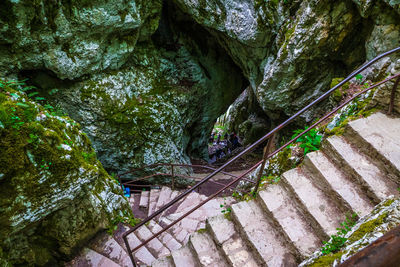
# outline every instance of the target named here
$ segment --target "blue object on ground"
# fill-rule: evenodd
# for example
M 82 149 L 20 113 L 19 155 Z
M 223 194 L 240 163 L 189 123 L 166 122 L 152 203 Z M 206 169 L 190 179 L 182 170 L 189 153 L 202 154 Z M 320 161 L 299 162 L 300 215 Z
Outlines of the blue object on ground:
M 126 197 L 130 197 L 130 189 L 131 188 L 127 187 L 125 188 L 124 189 L 124 196 Z

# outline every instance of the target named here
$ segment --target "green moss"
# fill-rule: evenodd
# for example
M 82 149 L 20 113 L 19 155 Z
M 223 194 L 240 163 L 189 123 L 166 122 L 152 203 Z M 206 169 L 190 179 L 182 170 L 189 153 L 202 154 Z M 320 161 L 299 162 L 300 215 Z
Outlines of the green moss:
M 386 200 L 383 204 L 382 202 L 382 206 L 388 207 L 389 206 L 396 200 L 394 199 L 390 199 Z
M 325 267 L 332 266 L 333 262 L 337 259 L 340 259 L 343 254 L 343 252 L 337 252 L 337 253 L 325 255 L 318 258 L 308 267 Z
M 388 214 L 387 212 L 386 212 L 382 214 L 382 215 L 375 219 L 368 221 L 363 224 L 348 238 L 348 242 L 351 243 L 355 242 L 361 239 L 364 235 L 373 231 L 374 231 L 375 228 L 383 223 L 386 218 L 387 218 Z
M 202 229 L 198 229 L 197 232 L 197 233 L 202 234 L 207 232 L 207 229 L 205 228 L 200 228 Z
M 330 88 L 332 88 L 338 85 L 338 84 L 344 80 L 344 78 L 333 78 L 331 82 Z M 341 86 L 341 87 L 343 91 L 347 91 L 349 89 L 350 83 L 348 82 Z

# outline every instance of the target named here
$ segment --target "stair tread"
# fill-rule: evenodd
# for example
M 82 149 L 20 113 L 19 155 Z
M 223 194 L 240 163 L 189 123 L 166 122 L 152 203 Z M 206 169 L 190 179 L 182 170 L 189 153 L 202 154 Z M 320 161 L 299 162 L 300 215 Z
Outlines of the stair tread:
M 145 245 L 151 251 L 153 255 L 157 258 L 169 255 L 170 253 L 169 249 L 162 244 L 158 238 L 155 238 Z M 139 238 L 142 242 L 152 237 L 153 235 L 154 234 L 150 231 L 146 225 L 143 225 L 136 230 L 135 233 Z
M 166 231 L 159 235 L 159 240 L 171 251 L 176 250 L 182 247 L 181 243 L 174 238 L 168 231 Z M 159 224 L 152 220 L 151 222 L 150 220 L 149 228 L 152 232 L 154 234 L 162 230 L 162 228 Z
M 230 220 L 226 219 L 224 215 L 221 214 L 210 218 L 207 221 L 210 231 L 211 231 L 218 246 L 220 246 L 226 257 L 229 261 L 232 266 L 237 267 L 254 267 L 258 266 L 258 264 L 251 252 L 239 235 L 235 229 L 234 224 Z
M 284 265 L 290 266 L 295 264 L 295 260 L 289 249 L 285 247 L 278 235 L 274 230 L 272 225 L 265 218 L 261 208 L 253 201 L 245 202 L 243 201 L 236 204 L 232 205 L 232 210 L 235 220 L 238 221 L 241 228 L 246 236 L 246 238 L 255 249 L 256 253 L 258 253 L 262 261 L 269 266 L 280 266 Z
M 353 211 L 359 215 L 363 216 L 367 214 L 373 209 L 373 205 L 367 198 L 365 194 L 353 183 L 320 151 L 318 151 L 307 154 L 307 158 L 311 161 L 314 167 L 318 170 L 333 189 L 349 204 Z M 336 147 L 338 138 L 328 138 L 328 142 L 334 143 Z M 361 160 L 359 163 L 350 163 L 352 164 L 362 164 Z M 347 150 L 346 153 L 351 153 L 351 151 Z M 362 158 L 354 157 L 358 160 Z
M 400 126 L 400 118 L 391 118 L 381 113 L 375 113 L 369 117 L 349 122 L 349 126 L 356 132 L 376 150 L 388 160 L 396 169 L 400 171 L 400 142 L 399 138 Z
M 186 245 L 181 248 L 177 250 L 172 252 L 172 255 L 173 261 L 176 267 L 186 267 L 190 266 L 193 267 L 197 267 L 198 265 L 197 261 L 196 261 L 195 257 L 187 245 Z
M 159 259 L 157 259 L 157 260 L 153 262 L 152 267 L 173 267 L 175 266 L 173 262 L 171 257 L 163 257 Z
M 121 247 L 119 243 L 112 237 L 106 233 L 104 233 L 97 238 L 96 237 L 96 242 L 93 242 L 89 248 L 104 256 L 123 266 L 130 266 L 130 259 L 123 247 Z
M 147 265 L 151 265 L 155 258 L 151 253 L 146 247 L 141 247 L 141 248 L 137 250 L 134 254 L 135 259 Z M 131 234 L 127 236 L 128 243 L 131 249 L 135 249 L 134 248 L 142 243 L 137 236 L 133 233 L 131 233 Z M 124 227 L 126 231 L 130 229 L 128 227 Z
M 386 175 L 374 164 L 364 155 L 360 153 L 357 149 L 353 147 L 342 137 L 332 136 L 327 141 L 330 146 L 338 153 L 348 167 L 349 166 L 362 180 L 363 184 L 367 184 L 368 188 L 381 200 L 392 194 L 397 194 L 396 186 L 391 180 L 387 179 Z
M 148 216 L 152 215 L 156 210 L 156 207 L 158 199 L 160 192 L 160 190 L 158 189 L 153 189 L 150 191 L 149 202 Z
M 321 245 L 321 241 L 314 232 L 311 226 L 306 221 L 299 211 L 296 208 L 288 193 L 279 185 L 269 185 L 266 189 L 259 192 L 260 201 L 264 204 L 278 222 L 302 256 L 309 256 Z
M 283 176 L 286 183 L 290 186 L 292 190 L 298 197 L 301 202 L 312 216 L 314 217 L 324 230 L 329 236 L 336 233 L 336 229 L 345 218 L 345 217 L 337 208 L 330 199 L 328 199 L 326 195 L 312 183 L 308 177 L 299 169 L 301 168 L 295 168 L 284 173 Z
M 171 201 L 171 197 L 172 191 L 169 187 L 163 186 L 161 190 L 157 201 L 155 210 L 159 210 L 160 208 L 166 204 Z
M 110 259 L 89 248 L 85 248 L 82 252 L 81 256 L 77 259 L 73 260 L 73 263 L 70 263 L 66 265 L 69 266 L 80 266 L 101 267 L 117 267 L 121 266 Z
M 149 193 L 151 192 L 147 191 L 142 191 L 141 194 L 139 204 L 139 206 L 144 208 L 148 208 L 149 202 Z
M 208 233 L 204 232 L 203 233 L 195 232 L 190 236 L 190 242 L 197 256 L 199 263 L 200 261 L 200 266 L 229 266 L 225 260 L 221 254 L 220 254 L 211 237 Z

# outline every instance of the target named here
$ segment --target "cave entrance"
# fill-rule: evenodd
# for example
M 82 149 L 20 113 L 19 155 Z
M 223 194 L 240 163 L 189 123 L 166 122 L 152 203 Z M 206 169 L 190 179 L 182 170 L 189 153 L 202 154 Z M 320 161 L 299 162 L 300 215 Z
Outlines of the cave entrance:
M 218 165 L 223 163 L 233 156 L 238 154 L 247 146 L 258 140 L 270 130 L 271 126 L 271 122 L 258 103 L 251 87 L 247 86 L 238 97 L 226 110 L 226 111 L 217 118 L 212 128 L 208 141 L 209 163 Z M 257 150 L 255 154 L 260 155 L 261 151 Z M 246 159 L 245 161 L 253 162 L 253 160 Z

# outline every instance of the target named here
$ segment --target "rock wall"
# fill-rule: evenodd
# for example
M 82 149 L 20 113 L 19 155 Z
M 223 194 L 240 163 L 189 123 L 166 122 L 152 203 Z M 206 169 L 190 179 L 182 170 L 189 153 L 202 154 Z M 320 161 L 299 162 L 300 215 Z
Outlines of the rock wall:
M 0 80 L 0 260 L 14 264 L 44 265 L 46 264 L 54 266 L 62 259 L 66 259 L 85 241 L 91 238 L 100 230 L 107 228 L 114 219 L 129 211 L 129 204 L 121 194 L 121 190 L 114 179 L 110 177 L 99 162 L 88 138 L 80 129 L 79 125 L 68 117 L 57 114 L 51 107 L 47 109 L 27 97 L 23 90 L 28 88 Z
M 294 0 L 284 1 L 198 1 L 174 0 L 180 8 L 190 15 L 213 34 L 244 72 L 252 87 L 259 103 L 268 117 L 274 121 L 281 121 L 291 115 L 328 89 L 332 78 L 344 76 L 352 72 L 353 68 L 381 53 L 400 45 L 399 29 L 400 19 L 398 11 L 399 5 L 391 1 L 378 0 L 374 1 L 336 1 L 320 0 L 298 1 Z M 320 110 L 315 110 L 302 115 L 306 121 L 311 121 Z M 400 58 L 399 54 L 393 58 Z
M 0 52 L 4 55 L 0 60 L 0 74 L 27 76 L 46 90 L 56 87 L 62 89 L 60 94 L 52 99 L 83 125 L 99 154 L 99 158 L 107 169 L 122 171 L 130 167 L 160 161 L 188 163 L 190 156 L 206 158 L 206 141 L 215 120 L 244 89 L 248 80 L 257 104 L 240 123 L 245 139 L 252 141 L 253 128 L 264 129 L 287 118 L 328 89 L 332 78 L 345 76 L 365 61 L 400 44 L 399 28 L 400 24 L 399 4 L 386 0 L 365 1 L 291 0 L 286 1 L 234 0 L 225 1 L 217 0 L 120 1 L 99 0 L 95 1 L 39 0 L 33 2 L 4 0 L 0 5 Z M 303 121 L 310 121 L 323 112 L 323 105 L 304 114 Z M 399 59 L 398 55 L 389 60 Z
M 6 56 L 0 60 L 0 71 L 8 75 L 17 74 L 21 77 L 29 77 L 31 83 L 41 88 L 43 94 L 57 88 L 60 93 L 50 98 L 52 104 L 61 106 L 73 118 L 79 122 L 92 141 L 100 160 L 108 171 L 121 172 L 140 165 L 161 162 L 190 163 L 188 155 L 207 158 L 207 139 L 215 119 L 229 106 L 245 87 L 245 80 L 240 70 L 226 53 L 207 31 L 200 27 L 189 17 L 167 3 L 142 1 L 110 1 L 70 2 L 58 1 L 53 5 L 43 1 L 31 6 L 23 1 L 17 3 L 6 1 L 3 5 L 11 15 L 2 19 L 6 22 L 0 38 L 4 44 L 0 49 L 7 51 Z M 12 16 L 18 23 L 11 23 L 7 18 Z

